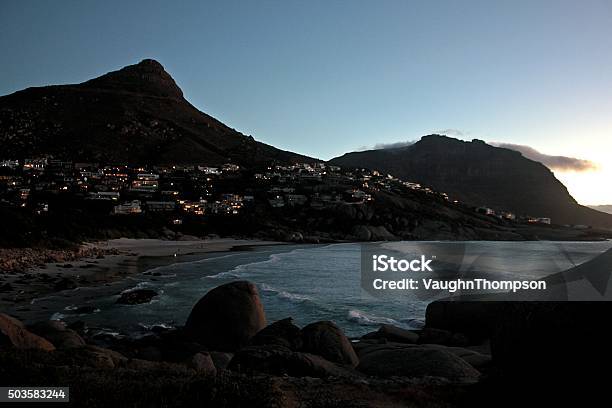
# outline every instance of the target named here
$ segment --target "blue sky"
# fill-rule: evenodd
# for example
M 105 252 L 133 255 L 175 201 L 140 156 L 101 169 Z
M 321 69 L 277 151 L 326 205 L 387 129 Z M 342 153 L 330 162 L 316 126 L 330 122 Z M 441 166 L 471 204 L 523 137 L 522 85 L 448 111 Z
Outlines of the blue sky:
M 578 157 L 603 163 L 612 151 L 612 1 L 405 1 L 180 1 L 0 1 L 0 49 L 2 53 L 0 95 L 31 86 L 79 82 L 149 57 L 159 60 L 195 106 L 244 133 L 279 147 L 326 159 L 363 146 L 417 139 L 427 133 L 451 129 L 457 137 L 529 145 L 544 153 Z M 582 203 L 612 202 L 612 192 L 595 191 L 595 177 L 609 177 L 612 172 L 603 165 L 599 170 L 566 175 L 557 173 Z

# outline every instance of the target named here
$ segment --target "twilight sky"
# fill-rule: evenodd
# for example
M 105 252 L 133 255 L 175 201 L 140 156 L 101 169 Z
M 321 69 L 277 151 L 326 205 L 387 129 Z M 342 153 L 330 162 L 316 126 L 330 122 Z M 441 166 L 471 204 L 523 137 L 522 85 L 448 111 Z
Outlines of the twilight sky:
M 159 60 L 195 106 L 244 133 L 281 148 L 326 159 L 362 147 L 417 139 L 424 134 L 440 132 L 464 139 L 477 138 L 492 142 L 529 146 L 544 154 L 591 160 L 599 166 L 553 170 L 579 202 L 586 204 L 612 204 L 611 176 L 612 132 L 612 0 L 390 1 L 180 1 L 0 1 L 0 95 L 31 86 L 79 82 L 149 57 Z

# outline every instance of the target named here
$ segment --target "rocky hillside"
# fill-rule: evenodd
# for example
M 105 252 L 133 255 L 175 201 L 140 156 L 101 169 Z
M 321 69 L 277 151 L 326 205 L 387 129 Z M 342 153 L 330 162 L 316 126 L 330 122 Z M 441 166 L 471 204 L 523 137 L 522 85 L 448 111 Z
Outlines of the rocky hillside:
M 522 215 L 529 215 L 537 217 L 550 217 L 556 224 L 583 224 L 612 229 L 612 216 L 578 204 L 560 181 L 556 179 L 553 173 L 541 163 L 527 159 L 518 152 L 489 145 L 479 140 L 467 142 L 440 135 L 429 135 L 412 145 L 404 147 L 348 153 L 331 160 L 332 164 L 349 167 L 364 167 L 392 174 L 398 177 L 427 185 L 439 191 L 447 192 L 452 198 L 476 206 L 485 205 L 500 210 L 510 210 Z
M 214 165 L 230 161 L 246 165 L 273 160 L 281 162 L 312 160 L 303 156 L 277 149 L 242 134 L 195 108 L 184 98 L 181 90 L 159 62 L 149 59 L 80 84 L 29 88 L 0 98 L 0 141 L 3 158 L 23 158 L 46 154 L 75 161 L 124 162 L 154 164 L 183 163 L 204 163 Z
M 610 214 L 612 214 L 612 205 L 598 205 L 596 206 L 588 206 L 591 208 L 598 211 Z

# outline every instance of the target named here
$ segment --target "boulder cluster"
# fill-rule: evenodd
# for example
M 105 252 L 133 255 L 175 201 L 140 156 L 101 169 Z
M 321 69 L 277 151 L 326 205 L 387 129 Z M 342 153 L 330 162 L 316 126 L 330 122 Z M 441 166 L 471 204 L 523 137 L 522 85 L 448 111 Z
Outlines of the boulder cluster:
M 126 368 L 141 370 L 156 370 L 160 369 L 213 376 L 225 370 L 244 375 L 286 376 L 300 378 L 342 378 L 349 381 L 358 381 L 373 377 L 378 378 L 400 377 L 426 379 L 436 378 L 441 381 L 464 384 L 477 382 L 490 363 L 489 355 L 473 348 L 465 335 L 444 330 L 428 328 L 417 331 L 412 331 L 388 325 L 359 339 L 349 339 L 335 323 L 330 321 L 318 321 L 299 328 L 290 317 L 268 324 L 256 285 L 246 281 L 236 281 L 214 288 L 202 297 L 193 308 L 184 327 L 179 329 L 160 328 L 143 337 L 115 339 L 89 335 L 84 325 L 67 325 L 59 321 L 40 322 L 27 326 L 7 315 L 0 314 L 0 348 L 35 349 L 65 356 L 72 364 L 99 369 Z M 124 303 L 132 303 L 128 293 Z

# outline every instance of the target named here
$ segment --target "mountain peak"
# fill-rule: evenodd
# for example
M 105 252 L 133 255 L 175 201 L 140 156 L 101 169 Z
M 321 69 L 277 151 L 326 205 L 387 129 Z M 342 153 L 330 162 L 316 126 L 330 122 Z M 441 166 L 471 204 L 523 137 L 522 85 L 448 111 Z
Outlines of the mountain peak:
M 103 89 L 110 89 L 125 92 L 137 93 L 150 96 L 176 98 L 183 99 L 183 93 L 169 73 L 165 71 L 164 67 L 157 61 L 153 59 L 145 59 L 136 64 L 127 66 L 119 70 L 110 72 L 99 77 L 83 83 L 81 86 L 90 88 Z
M 138 67 L 146 70 L 149 69 L 164 71 L 164 68 L 161 63 L 154 59 L 143 59 L 138 63 L 134 65 L 134 67 Z
M 230 162 L 246 167 L 272 162 L 287 163 L 315 161 L 315 159 L 280 150 L 247 137 L 194 107 L 184 98 L 181 90 L 170 75 L 158 61 L 147 59 L 82 83 L 30 88 L 0 97 L 0 144 L 4 158 L 22 158 L 52 155 L 57 158 L 79 162 L 147 164 L 205 164 L 215 166 Z
M 493 146 L 479 139 L 466 141 L 442 135 L 426 135 L 408 148 L 383 149 L 349 153 L 331 160 L 331 164 L 342 166 L 374 169 L 445 192 L 459 201 L 475 206 L 485 205 L 498 210 L 511 211 L 521 215 L 552 218 L 557 224 L 581 224 L 607 228 L 612 228 L 612 217 L 579 205 L 553 173 L 541 163 L 526 158 L 516 151 Z
M 456 144 L 460 144 L 471 143 L 477 145 L 483 145 L 488 144 L 484 141 L 479 139 L 473 139 L 470 141 L 466 141 L 453 137 L 447 135 L 439 134 L 430 134 L 428 135 L 422 136 L 419 142 L 430 143 L 439 143 Z

